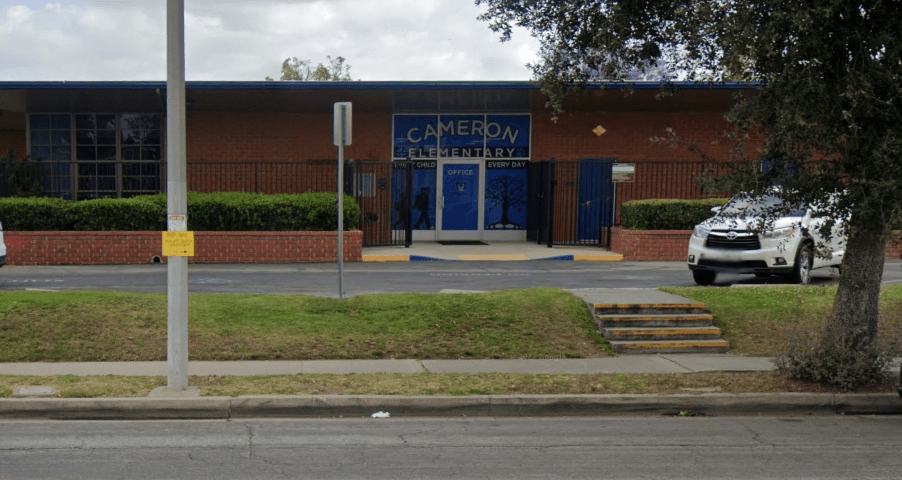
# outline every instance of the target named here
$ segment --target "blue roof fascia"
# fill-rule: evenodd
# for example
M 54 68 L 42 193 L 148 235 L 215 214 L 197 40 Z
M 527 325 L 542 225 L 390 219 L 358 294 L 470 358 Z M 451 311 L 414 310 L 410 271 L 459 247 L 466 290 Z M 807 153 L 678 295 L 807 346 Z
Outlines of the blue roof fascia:
M 538 90 L 539 86 L 535 82 L 525 81 L 500 81 L 466 82 L 444 81 L 440 82 L 422 81 L 366 81 L 344 82 L 254 81 L 187 81 L 186 90 Z M 168 83 L 164 81 L 58 81 L 8 82 L 0 81 L 0 90 L 115 90 L 166 89 Z M 754 83 L 726 82 L 722 83 L 686 82 L 613 82 L 609 83 L 595 83 L 587 85 L 590 90 L 601 89 L 619 90 L 629 88 L 640 90 L 657 90 L 667 86 L 689 90 L 735 90 L 756 88 L 760 84 Z

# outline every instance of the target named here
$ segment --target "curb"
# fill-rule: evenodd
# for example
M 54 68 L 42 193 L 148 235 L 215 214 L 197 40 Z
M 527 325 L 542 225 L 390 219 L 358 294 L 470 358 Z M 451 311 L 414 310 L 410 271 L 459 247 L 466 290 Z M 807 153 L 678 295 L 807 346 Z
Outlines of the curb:
M 524 254 L 461 254 L 455 259 L 450 259 L 433 257 L 418 255 L 361 255 L 361 262 L 381 263 L 390 262 L 444 261 L 577 261 L 600 262 L 620 262 L 624 260 L 623 254 L 573 254 L 536 258 L 531 258 Z
M 368 417 L 376 412 L 385 411 L 396 417 L 523 417 L 664 415 L 719 416 L 825 414 L 902 414 L 902 400 L 896 394 L 825 394 L 782 393 L 772 394 L 584 395 L 460 396 L 378 396 L 374 395 L 262 396 L 172 398 L 0 399 L 0 419 L 111 420 L 271 418 L 303 418 Z

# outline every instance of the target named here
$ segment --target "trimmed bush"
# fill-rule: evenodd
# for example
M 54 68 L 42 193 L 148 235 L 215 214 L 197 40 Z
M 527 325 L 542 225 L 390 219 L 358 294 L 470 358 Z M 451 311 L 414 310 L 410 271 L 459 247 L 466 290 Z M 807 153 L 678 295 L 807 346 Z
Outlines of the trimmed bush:
M 11 231 L 70 231 L 75 229 L 71 213 L 71 203 L 62 199 L 37 197 L 39 198 L 8 198 L 0 199 L 0 219 L 3 223 L 4 229 Z
M 229 192 L 211 194 L 187 193 L 188 229 L 197 231 L 333 231 L 337 225 L 335 210 L 336 197 L 335 193 L 314 193 L 274 195 Z M 0 199 L 0 216 L 6 229 L 12 231 L 162 231 L 166 229 L 167 198 L 165 194 L 124 199 L 99 199 L 72 203 L 61 199 L 41 198 L 14 198 Z M 344 201 L 345 229 L 356 228 L 360 210 L 355 200 L 345 194 Z
M 321 192 L 310 192 L 298 195 L 289 194 L 275 195 L 251 194 L 232 192 L 211 194 L 202 194 L 190 193 L 188 197 L 188 220 L 190 229 L 201 231 L 286 231 L 333 230 L 338 226 L 335 212 L 336 194 Z M 345 229 L 356 228 L 360 210 L 353 198 L 345 195 L 343 203 L 345 219 Z
M 125 199 L 98 199 L 71 203 L 69 208 L 74 222 L 74 231 L 132 231 L 155 230 L 161 231 L 167 228 L 165 218 L 166 213 L 165 198 L 162 206 L 147 197 L 136 197 Z
M 633 230 L 691 230 L 699 223 L 712 216 L 711 207 L 722 206 L 729 200 L 724 198 L 713 198 L 698 200 L 662 199 L 641 200 L 624 202 L 621 207 L 621 224 L 624 229 Z

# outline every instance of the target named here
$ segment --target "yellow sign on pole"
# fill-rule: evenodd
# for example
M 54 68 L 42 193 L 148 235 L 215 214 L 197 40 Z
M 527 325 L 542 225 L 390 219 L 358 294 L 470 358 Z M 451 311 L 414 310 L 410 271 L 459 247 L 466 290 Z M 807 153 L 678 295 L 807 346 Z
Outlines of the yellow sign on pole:
M 194 242 L 194 236 L 192 231 L 164 231 L 162 234 L 162 252 L 164 256 L 183 256 L 190 257 L 194 256 L 195 245 Z

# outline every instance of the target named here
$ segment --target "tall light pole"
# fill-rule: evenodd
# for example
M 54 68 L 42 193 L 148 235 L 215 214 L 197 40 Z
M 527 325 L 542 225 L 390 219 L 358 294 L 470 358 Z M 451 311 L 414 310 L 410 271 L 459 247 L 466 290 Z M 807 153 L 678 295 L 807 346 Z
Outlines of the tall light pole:
M 172 232 L 187 232 L 186 165 L 186 146 L 185 57 L 184 0 L 167 0 L 167 215 L 167 231 Z M 167 296 L 168 300 L 167 358 L 168 368 L 168 388 L 174 390 L 186 390 L 188 386 L 188 285 L 187 256 L 169 256 L 168 261 Z

